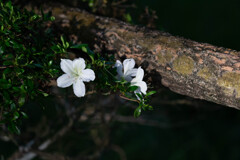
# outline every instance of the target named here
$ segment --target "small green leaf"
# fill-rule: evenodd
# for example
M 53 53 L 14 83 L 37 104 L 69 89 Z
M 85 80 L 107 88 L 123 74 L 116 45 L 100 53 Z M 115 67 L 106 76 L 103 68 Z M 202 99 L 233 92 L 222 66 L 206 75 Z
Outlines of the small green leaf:
M 44 97 L 47 97 L 49 95 L 46 93 L 42 93 Z
M 6 66 L 13 65 L 13 62 L 11 61 L 4 61 L 3 64 L 4 65 Z
M 33 15 L 32 18 L 32 20 L 34 20 L 38 18 L 38 15 Z
M 130 86 L 127 91 L 132 92 L 138 89 L 138 86 Z
M 4 30 L 4 26 L 2 24 L 1 29 L 2 32 Z M 0 48 L 1 50 L 1 46 Z M 0 53 L 1 55 L 1 51 Z
M 68 48 L 70 46 L 68 42 L 66 42 L 66 48 Z
M 125 16 L 124 17 L 127 22 L 131 23 L 132 22 L 132 18 L 130 14 L 128 13 L 123 15 Z
M 7 55 L 3 55 L 3 59 L 5 60 L 8 59 L 13 59 L 14 58 L 13 54 L 5 54 Z
M 10 1 L 9 0 L 6 4 L 7 7 L 10 8 L 12 7 L 12 2 Z
M 88 45 L 86 44 L 79 44 L 72 46 L 69 48 L 82 49 L 82 47 L 88 47 Z
M 149 105 L 148 108 L 148 110 L 153 110 L 153 107 Z
M 15 103 L 12 103 L 10 106 L 11 110 L 16 110 L 16 106 Z
M 147 93 L 146 96 L 150 96 L 156 93 L 156 91 L 151 91 Z
M 5 89 L 9 89 L 11 86 L 11 84 L 5 79 L 0 79 L 0 88 Z
M 87 47 L 83 46 L 82 49 L 83 52 L 87 53 L 88 49 L 87 51 Z
M 1 46 L 0 48 L 0 55 L 4 53 L 4 52 Z M 3 27 L 3 26 L 2 25 L 2 27 Z
M 10 68 L 6 68 L 3 72 L 5 74 L 9 74 L 14 70 Z
M 89 54 L 90 59 L 91 57 L 92 62 L 94 62 L 95 61 L 94 56 L 94 54 Z
M 140 93 L 136 93 L 136 94 L 142 101 L 143 97 Z
M 25 97 L 20 97 L 18 101 L 19 106 L 22 106 L 25 102 Z
M 44 67 L 40 64 L 32 64 L 35 66 L 41 68 L 42 68 Z
M 61 40 L 63 45 L 65 44 L 65 42 L 63 36 L 60 37 Z
M 49 66 L 51 66 L 53 62 L 51 59 L 48 63 Z
M 55 19 L 54 15 L 53 17 L 52 15 L 50 18 L 51 21 L 54 21 Z
M 9 130 L 13 133 L 15 133 L 19 135 L 21 133 L 19 129 L 16 125 L 15 123 L 14 125 L 13 121 L 8 127 L 8 131 Z
M 16 92 L 21 92 L 21 89 L 18 87 L 13 87 L 13 90 Z
M 15 120 L 19 118 L 19 114 L 16 110 L 16 112 L 14 112 L 13 116 L 13 120 Z
M 27 119 L 28 117 L 26 113 L 24 112 L 20 112 L 23 117 L 23 118 Z
M 141 107 L 140 106 L 136 108 L 134 112 L 134 117 L 137 118 L 140 116 L 141 112 Z

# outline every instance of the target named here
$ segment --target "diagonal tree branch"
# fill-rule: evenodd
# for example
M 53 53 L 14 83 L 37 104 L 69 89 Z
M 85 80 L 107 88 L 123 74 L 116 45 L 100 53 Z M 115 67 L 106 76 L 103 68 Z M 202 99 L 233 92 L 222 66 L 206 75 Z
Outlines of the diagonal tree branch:
M 90 44 L 95 47 L 95 51 L 103 53 L 104 52 L 112 53 L 121 58 L 134 58 L 138 65 L 142 65 L 146 71 L 151 77 L 152 83 L 157 87 L 162 84 L 174 92 L 192 97 L 209 101 L 235 108 L 240 110 L 240 52 L 233 50 L 215 46 L 204 43 L 200 43 L 179 37 L 173 36 L 168 33 L 148 29 L 148 28 L 131 25 L 114 19 L 96 16 L 75 8 L 69 8 L 61 5 L 51 4 L 47 4 L 44 11 L 51 11 L 56 18 L 56 25 L 60 31 L 65 32 L 76 42 L 82 42 Z

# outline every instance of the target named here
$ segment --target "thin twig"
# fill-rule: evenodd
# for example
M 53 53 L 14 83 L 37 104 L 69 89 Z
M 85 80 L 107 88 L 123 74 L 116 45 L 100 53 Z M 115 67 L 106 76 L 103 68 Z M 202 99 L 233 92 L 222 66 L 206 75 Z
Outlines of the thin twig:
M 0 70 L 1 69 L 11 68 L 15 66 L 0 66 Z
M 119 96 L 123 99 L 135 102 L 139 103 L 139 101 L 137 100 L 131 99 L 124 96 L 120 94 Z
M 115 77 L 112 73 L 107 70 L 105 66 L 105 62 L 104 64 L 104 69 L 113 77 Z

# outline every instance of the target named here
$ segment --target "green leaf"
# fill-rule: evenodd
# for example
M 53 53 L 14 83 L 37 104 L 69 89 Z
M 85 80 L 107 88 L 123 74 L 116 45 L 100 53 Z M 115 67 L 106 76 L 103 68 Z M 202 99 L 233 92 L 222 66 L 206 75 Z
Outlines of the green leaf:
M 23 105 L 25 102 L 25 97 L 20 97 L 18 101 L 19 106 L 23 106 Z
M 3 64 L 4 65 L 6 66 L 13 65 L 13 62 L 11 61 L 4 61 Z
M 136 93 L 136 94 L 140 99 L 141 101 L 143 98 L 143 97 L 140 93 Z
M 68 42 L 66 42 L 66 48 L 68 48 L 70 46 Z
M 127 22 L 131 23 L 132 22 L 132 18 L 130 14 L 128 13 L 123 15 L 125 16 L 124 17 Z
M 146 96 L 150 96 L 156 93 L 156 91 L 151 91 L 147 93 Z
M 88 49 L 87 51 L 87 47 L 83 46 L 82 49 L 83 52 L 87 53 Z
M 0 88 L 5 89 L 9 89 L 12 85 L 5 79 L 0 79 Z
M 148 108 L 148 110 L 153 110 L 153 107 L 149 105 Z
M 14 112 L 13 116 L 13 120 L 15 120 L 19 118 L 19 114 L 16 110 L 16 112 Z
M 42 93 L 44 97 L 46 97 L 50 94 L 45 93 Z
M 8 127 L 8 131 L 9 130 L 13 133 L 15 133 L 19 135 L 21 133 L 19 129 L 16 125 L 16 124 L 12 122 Z
M 24 112 L 20 112 L 23 117 L 23 118 L 27 119 L 28 117 L 26 113 Z
M 134 112 L 134 117 L 137 118 L 141 115 L 141 107 L 140 106 L 136 108 Z
M 73 46 L 72 46 L 69 48 L 82 49 L 82 47 L 86 47 L 85 48 L 89 46 L 86 44 L 78 44 Z
M 3 73 L 5 74 L 9 74 L 14 70 L 10 68 L 5 68 L 7 69 L 4 69 Z
M 16 106 L 15 103 L 12 103 L 10 106 L 11 110 L 16 110 Z
M 138 86 L 130 86 L 127 91 L 130 92 L 132 92 L 138 89 Z
M 34 20 L 38 18 L 40 16 L 36 15 L 33 15 L 32 18 L 32 20 Z
M 16 92 L 21 92 L 21 89 L 18 87 L 13 87 L 13 91 Z
M 51 59 L 48 63 L 49 67 L 50 66 L 54 63 L 53 62 Z
M 4 48 L 0 47 L 0 55 L 4 53 L 3 49 Z M 2 27 L 3 27 L 3 26 L 2 25 Z
M 9 0 L 6 4 L 6 6 L 10 9 L 12 6 L 12 2 L 10 1 Z
M 94 56 L 94 54 L 90 53 L 88 54 L 92 61 L 93 63 L 95 61 Z
M 32 64 L 35 66 L 41 68 L 43 68 L 42 64 Z
M 53 17 L 52 15 L 50 18 L 51 21 L 54 21 L 55 19 L 54 15 Z
M 63 36 L 60 37 L 60 38 L 62 42 L 63 45 L 65 45 L 65 41 Z
M 13 59 L 14 58 L 13 54 L 5 54 L 7 55 L 3 55 L 3 59 L 5 60 L 9 59 Z

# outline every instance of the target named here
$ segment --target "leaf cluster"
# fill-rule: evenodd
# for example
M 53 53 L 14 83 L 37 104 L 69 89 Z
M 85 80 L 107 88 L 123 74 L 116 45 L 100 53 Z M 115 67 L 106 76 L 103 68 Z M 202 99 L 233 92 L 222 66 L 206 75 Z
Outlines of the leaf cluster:
M 65 48 L 68 48 L 67 44 L 63 43 L 65 45 L 60 44 L 53 33 L 51 27 L 46 27 L 46 24 L 54 20 L 50 13 L 46 14 L 38 15 L 33 12 L 19 9 L 12 5 L 11 0 L 5 3 L 0 0 L 0 123 L 7 125 L 9 130 L 19 134 L 19 130 L 16 126 L 19 118 L 26 117 L 26 115 L 21 108 L 27 100 L 39 96 L 48 96 L 44 91 L 44 85 L 48 82 L 59 72 L 59 60 L 61 55 L 65 53 Z
M 40 96 L 48 96 L 47 88 L 47 84 L 59 74 L 59 63 L 61 57 L 66 57 L 69 49 L 79 49 L 88 55 L 87 64 L 87 68 L 90 68 L 94 70 L 96 74 L 96 78 L 94 82 L 94 89 L 104 94 L 118 93 L 120 97 L 130 101 L 137 102 L 138 106 L 133 114 L 138 118 L 143 110 L 151 110 L 152 108 L 149 104 L 149 97 L 156 92 L 155 91 L 149 92 L 145 95 L 134 93 L 139 88 L 136 86 L 131 86 L 131 84 L 124 79 L 120 80 L 116 79 L 117 73 L 116 68 L 113 67 L 115 62 L 114 56 L 103 56 L 98 53 L 95 53 L 85 44 L 74 45 L 68 42 L 61 36 L 60 41 L 53 31 L 50 24 L 55 18 L 51 16 L 51 13 L 38 15 L 32 12 L 14 7 L 10 1 L 6 3 L 0 0 L 0 124 L 5 124 L 9 130 L 15 133 L 21 133 L 17 126 L 21 118 L 27 118 L 27 115 L 23 111 L 22 106 L 30 99 Z

